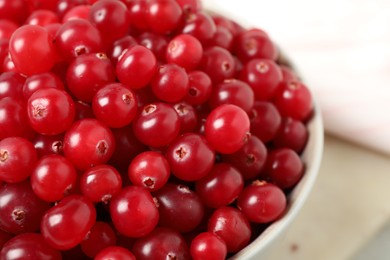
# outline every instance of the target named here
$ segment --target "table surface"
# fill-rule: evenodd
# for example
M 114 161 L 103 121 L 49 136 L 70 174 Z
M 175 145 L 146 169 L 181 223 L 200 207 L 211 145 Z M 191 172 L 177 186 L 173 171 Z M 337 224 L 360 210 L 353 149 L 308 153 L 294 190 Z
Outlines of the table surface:
M 383 259 L 385 247 L 378 251 L 373 249 L 377 241 L 384 237 L 384 234 L 390 234 L 389 219 L 390 221 L 390 203 L 386 203 L 390 197 L 390 157 L 375 152 L 327 135 L 325 139 L 325 144 L 323 160 L 318 178 L 308 199 L 300 212 L 286 232 L 276 248 L 272 253 L 270 260 L 290 259 L 294 260 L 363 259 L 361 255 L 370 255 L 370 260 Z M 387 248 L 387 255 L 390 255 L 390 248 Z M 373 257 L 371 251 L 376 251 Z

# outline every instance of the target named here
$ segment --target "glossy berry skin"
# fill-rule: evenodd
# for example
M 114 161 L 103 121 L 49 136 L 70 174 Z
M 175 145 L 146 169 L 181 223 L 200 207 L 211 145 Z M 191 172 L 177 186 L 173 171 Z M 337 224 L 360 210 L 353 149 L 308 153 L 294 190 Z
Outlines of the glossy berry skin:
M 82 241 L 94 224 L 96 220 L 96 211 L 93 204 L 86 198 L 80 195 L 70 195 L 61 200 L 58 204 L 54 206 L 46 212 L 41 221 L 41 232 L 46 242 L 54 248 L 60 250 L 67 250 L 73 248 Z
M 301 121 L 305 121 L 309 118 L 313 108 L 312 101 L 312 97 L 310 92 L 306 86 L 302 83 L 298 81 L 282 81 L 278 87 L 278 91 L 274 98 L 274 102 L 280 113 L 284 117 L 290 117 L 297 120 Z
M 271 151 L 268 156 L 266 165 L 265 169 L 265 173 L 272 183 L 276 185 L 282 189 L 287 189 L 292 187 L 297 184 L 303 175 L 304 167 L 303 163 L 300 158 L 298 154 L 294 151 L 288 148 L 280 148 Z
M 95 257 L 94 259 L 97 260 L 105 260 L 109 259 L 116 260 L 136 260 L 135 256 L 130 251 L 125 248 L 118 246 L 109 246 L 100 251 Z
M 200 69 L 205 72 L 209 75 L 213 83 L 216 84 L 221 82 L 226 79 L 233 77 L 235 72 L 235 62 L 233 57 L 231 53 L 225 49 L 217 46 L 213 46 L 208 48 L 204 50 L 203 57 L 200 65 Z
M 152 0 L 148 2 L 148 7 L 146 11 L 146 19 L 151 30 L 156 33 L 161 34 L 166 34 L 174 30 L 179 24 L 180 20 L 182 16 L 182 11 L 178 3 L 174 0 Z
M 286 147 L 291 149 L 298 153 L 301 153 L 305 147 L 308 140 L 309 134 L 307 129 L 305 125 L 301 121 L 295 120 L 289 117 L 282 119 L 280 127 L 272 143 L 277 147 L 281 148 L 282 147 Z
M 0 118 L 0 129 L 1 127 L 0 136 L 0 140 L 9 137 L 23 137 L 28 139 L 32 138 L 35 134 L 30 125 L 28 119 L 26 105 L 22 100 L 10 97 L 0 98 L 0 114 L 2 115 Z
M 147 48 L 152 51 L 158 61 L 165 61 L 165 57 L 166 49 L 168 44 L 169 38 L 168 36 L 155 33 L 151 32 L 144 32 L 137 37 L 137 40 L 139 44 Z
M 210 232 L 202 232 L 195 237 L 192 241 L 190 247 L 191 256 L 195 260 L 222 260 L 226 259 L 227 254 L 227 250 L 225 242 L 215 234 Z
M 62 23 L 64 23 L 72 19 L 83 19 L 88 20 L 88 18 L 90 14 L 91 6 L 89 5 L 84 5 L 86 4 L 82 5 L 75 6 L 67 11 L 62 18 Z
M 134 185 L 144 187 L 152 192 L 158 190 L 164 186 L 167 182 L 170 175 L 170 168 L 168 162 L 164 156 L 160 153 L 152 151 L 147 151 L 137 155 L 131 162 L 128 168 L 128 175 L 130 180 Z
M 168 63 L 174 63 L 184 68 L 188 71 L 195 69 L 199 64 L 202 58 L 203 54 L 203 48 L 201 42 L 196 38 L 190 35 L 186 34 L 180 34 L 171 40 L 168 45 L 166 51 L 166 59 Z
M 268 223 L 277 219 L 282 215 L 286 208 L 286 197 L 282 190 L 278 187 L 276 185 L 260 181 L 255 181 L 253 184 L 246 187 L 245 188 L 240 195 L 237 202 L 237 206 L 248 219 L 249 221 L 257 223 Z
M 117 170 L 113 167 L 109 165 L 99 165 L 88 169 L 81 176 L 79 181 L 80 189 L 83 195 L 89 199 L 93 202 L 99 202 L 108 203 L 112 197 L 119 193 L 122 187 L 122 180 L 121 176 Z
M 246 83 L 242 81 L 234 79 L 227 79 L 222 82 L 214 87 L 213 91 L 208 103 L 212 109 L 217 107 L 223 104 L 232 104 L 241 107 L 244 111 L 248 113 L 253 107 L 255 99 L 254 97 L 254 93 L 250 86 Z
M 178 113 L 180 121 L 180 133 L 182 133 L 193 132 L 198 124 L 198 119 L 197 112 L 194 107 L 189 104 L 185 102 L 180 102 L 173 105 L 173 106 L 176 112 Z
M 82 55 L 74 59 L 70 64 L 67 70 L 66 77 L 66 82 L 68 86 L 69 91 L 78 99 L 85 102 L 91 102 L 93 98 L 97 91 L 106 85 L 115 81 L 115 72 L 113 67 L 110 61 L 104 53 L 92 53 L 90 54 Z
M 272 141 L 277 133 L 280 127 L 282 121 L 281 116 L 279 112 L 273 103 L 266 101 L 256 101 L 250 114 L 251 130 L 251 134 L 258 137 L 262 141 L 265 143 Z
M 175 259 L 190 260 L 191 258 L 189 250 L 184 239 L 181 234 L 171 229 L 162 227 L 159 227 L 155 229 L 148 235 L 137 240 L 134 245 L 132 249 L 133 253 L 137 259 L 151 260 L 160 259 Z
M 52 40 L 48 33 L 43 27 L 36 25 L 25 25 L 18 28 L 13 34 L 10 40 L 10 49 L 9 49 L 12 60 L 17 70 L 21 73 L 28 76 L 39 73 L 48 72 L 54 65 L 56 61 L 56 52 L 52 42 Z
M 50 204 L 41 200 L 34 194 L 29 181 L 24 181 L 13 184 L 5 184 L 0 187 L 0 229 L 12 234 L 20 234 L 28 232 L 34 232 L 39 230 L 41 218 L 50 207 Z
M 190 104 L 193 105 L 198 105 L 202 104 L 209 99 L 210 95 L 211 95 L 213 86 L 212 87 L 212 82 L 209 76 L 205 72 L 196 70 L 188 73 L 189 83 L 188 93 L 187 94 L 184 100 Z
M 89 15 L 89 19 L 94 26 L 99 30 L 106 45 L 111 44 L 115 40 L 121 37 L 125 36 L 128 31 L 129 27 L 130 21 L 127 11 L 126 5 L 119 1 L 113 0 L 103 0 L 95 2 L 91 7 Z
M 112 62 L 112 64 L 116 65 L 119 59 L 122 55 L 125 52 L 132 47 L 136 45 L 138 45 L 136 39 L 129 35 L 127 35 L 114 41 L 108 50 L 107 53 L 108 56 Z
M 35 131 L 41 134 L 48 135 L 56 135 L 65 132 L 73 123 L 75 116 L 75 105 L 70 95 L 63 90 L 51 88 L 49 89 L 44 89 L 38 90 L 31 95 L 27 102 L 27 111 L 30 124 Z
M 247 140 L 249 131 L 250 123 L 248 116 L 242 109 L 237 106 L 228 104 L 224 104 L 212 110 L 208 116 L 206 120 L 205 127 L 205 136 L 207 140 L 214 149 L 219 152 L 224 154 L 228 154 L 233 153 L 237 151 L 244 145 Z
M 121 55 L 116 66 L 116 73 L 118 78 L 120 82 L 128 86 L 133 89 L 137 89 L 145 87 L 151 80 L 155 73 L 157 69 L 157 61 L 154 54 L 150 50 L 143 46 L 138 45 L 132 47 Z
M 24 138 L 20 137 L 9 137 L 0 141 L 0 180 L 11 183 L 21 182 L 29 177 L 37 160 L 37 154 L 33 145 L 30 141 Z
M 105 223 L 106 222 L 97 221 L 88 233 L 86 237 L 80 244 L 83 252 L 89 257 L 94 257 L 103 249 L 110 246 L 114 246 L 116 243 L 116 236 L 114 231 L 109 224 Z
M 8 19 L 18 24 L 22 24 L 24 22 L 28 15 L 28 5 L 26 5 L 25 1 L 21 0 L 9 1 L 5 0 L 1 0 L 0 3 L 0 17 L 2 17 L 2 19 Z
M 65 134 L 64 139 L 64 151 L 65 157 L 71 161 L 78 170 L 84 170 L 97 165 L 106 163 L 110 158 L 114 151 L 115 147 L 115 140 L 110 129 L 96 119 L 83 119 L 74 123 Z
M 60 90 L 64 90 L 64 86 L 62 82 L 58 76 L 51 72 L 46 72 L 48 73 L 36 74 L 31 76 L 26 79 L 23 86 L 23 96 L 25 100 L 28 100 L 31 95 L 36 91 L 40 89 L 53 88 L 55 88 Z
M 62 24 L 62 25 L 58 30 L 56 35 L 54 39 L 57 50 L 63 59 L 69 62 L 78 56 L 85 54 L 94 53 L 98 53 L 103 51 L 103 42 L 98 29 L 93 26 L 89 21 L 81 19 L 72 19 Z
M 193 181 L 198 180 L 207 175 L 213 166 L 215 159 L 215 153 L 203 136 L 193 133 L 187 133 L 174 140 L 168 147 L 166 153 L 166 157 L 171 168 L 172 173 L 179 179 L 187 181 Z
M 58 23 L 59 21 L 59 19 L 57 15 L 53 11 L 47 10 L 36 10 L 31 13 L 30 14 L 25 23 L 26 24 L 43 26 L 43 27 L 49 24 Z
M 1 73 L 0 78 L 0 99 L 3 98 L 7 97 L 19 99 L 23 91 L 23 86 L 26 79 L 24 76 L 16 72 L 10 71 L 11 72 L 7 72 Z
M 31 185 L 33 189 L 35 194 L 40 198 L 45 201 L 53 202 L 57 201 L 61 199 L 68 194 L 74 187 L 76 183 L 77 178 L 77 174 L 76 170 L 69 160 L 62 156 L 58 155 L 47 155 L 49 156 L 42 157 L 37 163 L 31 175 Z
M 234 50 L 238 58 L 243 62 L 247 62 L 251 59 L 260 58 L 275 60 L 278 56 L 278 52 L 277 48 L 269 37 L 264 31 L 257 29 L 247 30 L 242 32 L 238 34 L 235 40 L 235 48 Z
M 222 156 L 224 162 L 228 163 L 235 167 L 241 174 L 244 180 L 252 180 L 258 177 L 261 173 L 265 165 L 267 158 L 267 149 L 263 142 L 257 137 L 252 134 L 248 139 L 248 140 L 242 148 L 235 153 Z
M 33 139 L 32 142 L 37 152 L 38 158 L 40 158 L 46 155 L 56 154 L 61 155 L 63 155 L 63 139 L 64 135 L 63 134 L 50 136 L 46 135 L 41 135 L 37 134 Z
M 168 227 L 182 233 L 188 232 L 196 228 L 202 220 L 204 215 L 204 206 L 196 193 L 188 188 L 187 186 L 168 183 L 157 192 L 155 194 L 159 206 L 158 208 L 160 217 L 159 226 Z
M 97 119 L 104 123 L 108 126 L 112 128 L 120 128 L 130 124 L 135 117 L 137 113 L 138 103 L 134 92 L 121 83 L 113 83 L 105 86 L 98 91 L 94 96 L 92 100 L 92 108 Z
M 10 259 L 14 260 L 33 259 L 31 260 L 40 259 L 61 260 L 62 258 L 61 253 L 57 250 L 48 245 L 44 239 L 41 234 L 33 233 L 25 233 L 14 237 L 5 244 L 2 248 L 0 254 L 0 259 Z
M 142 187 L 134 186 L 127 186 L 121 190 L 119 194 L 113 198 L 110 204 L 110 214 L 114 225 L 118 232 L 129 237 L 141 237 L 150 233 L 157 225 L 159 218 L 159 213 L 152 196 L 151 195 L 148 190 Z
M 233 253 L 237 252 L 243 248 L 249 243 L 251 235 L 251 228 L 249 223 L 246 217 L 238 209 L 231 207 L 221 207 L 214 211 L 209 220 L 208 224 L 207 231 L 215 234 L 219 237 L 225 242 L 228 252 Z
M 182 100 L 186 96 L 188 89 L 188 82 L 189 84 L 188 76 L 185 70 L 179 66 L 175 64 L 166 64 L 160 66 L 151 82 L 151 86 L 152 90 L 156 97 L 163 101 L 171 103 L 177 102 Z
M 161 102 L 149 104 L 143 107 L 136 117 L 133 122 L 133 128 L 135 136 L 143 143 L 146 145 L 154 147 L 162 147 L 167 145 L 171 142 L 178 136 L 180 129 L 180 122 L 179 117 L 175 110 L 169 105 Z
M 0 229 L 0 248 L 3 248 L 4 244 L 13 237 L 12 235 Z
M 252 59 L 245 64 L 239 76 L 241 80 L 249 84 L 253 90 L 256 100 L 269 100 L 273 98 L 278 88 L 278 85 L 282 80 L 283 75 L 279 67 L 273 60 L 263 59 Z
M 196 192 L 199 196 L 203 204 L 210 208 L 217 208 L 231 204 L 238 196 L 242 190 L 244 186 L 244 182 L 243 178 L 239 172 L 235 168 L 230 165 L 226 163 L 219 163 L 214 165 L 211 171 L 205 177 L 200 180 L 196 182 Z
M 216 31 L 216 26 L 211 16 L 203 11 L 197 11 L 199 12 L 191 13 L 186 16 L 185 22 L 180 31 L 185 34 L 189 34 L 195 37 L 202 42 L 202 43 L 211 39 L 215 33 Z

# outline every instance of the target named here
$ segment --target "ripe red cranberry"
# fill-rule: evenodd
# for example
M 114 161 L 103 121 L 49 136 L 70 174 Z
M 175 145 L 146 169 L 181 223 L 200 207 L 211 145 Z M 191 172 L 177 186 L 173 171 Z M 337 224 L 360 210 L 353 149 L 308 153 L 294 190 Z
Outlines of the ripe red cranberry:
M 312 98 L 311 94 L 307 87 L 303 83 L 299 81 L 282 81 L 279 86 L 274 98 L 274 102 L 280 113 L 284 117 L 290 117 L 297 120 L 303 121 L 307 120 L 310 116 L 313 109 Z
M 120 82 L 134 89 L 142 88 L 149 84 L 157 69 L 157 61 L 154 54 L 150 50 L 143 46 L 139 45 L 132 47 L 126 51 L 120 56 L 117 64 L 116 65 L 116 73 L 118 78 Z
M 173 141 L 178 135 L 180 130 L 180 122 L 179 117 L 175 110 L 169 105 L 165 103 L 160 102 L 149 104 L 143 107 L 134 120 L 132 124 L 135 136 L 143 143 L 150 146 L 155 147 L 162 147 L 167 145 Z
M 55 75 L 55 74 L 51 72 L 46 72 L 48 73 L 36 74 L 27 78 L 24 83 L 23 88 L 23 96 L 25 100 L 28 100 L 31 95 L 36 91 L 40 89 L 53 88 L 59 89 L 60 90 L 64 90 L 64 85 L 59 77 Z
M 176 0 L 176 1 L 182 9 L 184 13 L 188 14 L 189 13 L 195 13 L 201 10 L 202 8 L 202 4 L 200 0 Z
M 183 237 L 178 232 L 171 229 L 162 227 L 159 227 L 155 229 L 148 235 L 138 239 L 135 243 L 132 249 L 134 254 L 137 259 L 151 260 L 160 259 L 173 259 L 190 260 L 191 258 L 189 250 L 187 245 Z
M 154 230 L 159 220 L 159 213 L 152 196 L 148 190 L 142 187 L 134 186 L 127 186 L 120 191 L 112 200 L 110 204 L 110 214 L 114 225 L 118 232 L 129 237 L 142 237 L 148 234 Z
M 207 231 L 214 233 L 224 241 L 226 245 L 228 252 L 233 253 L 237 252 L 243 248 L 249 243 L 251 235 L 251 228 L 246 216 L 237 209 L 232 207 L 221 207 L 214 211 L 209 220 Z
M 76 183 L 77 179 L 77 174 L 76 170 L 70 161 L 64 157 L 59 155 L 49 155 L 43 157 L 37 162 L 31 175 L 31 185 L 33 189 L 35 194 L 40 198 L 45 201 L 54 202 L 60 200 L 65 196 L 69 194 L 71 190 L 75 188 Z
M 15 0 L 11 1 L 7 0 L 1 0 L 0 3 L 0 17 L 3 19 L 8 19 L 18 24 L 23 24 L 28 15 L 29 10 L 28 9 L 28 5 L 22 0 Z
M 243 178 L 239 172 L 235 168 L 230 165 L 226 163 L 219 163 L 214 165 L 212 169 L 205 177 L 200 180 L 196 182 L 196 193 L 197 193 L 205 206 L 212 208 L 217 208 L 231 204 L 240 194 L 244 186 L 244 182 Z
M 222 157 L 224 162 L 230 163 L 233 166 L 238 170 L 239 170 L 244 180 L 252 180 L 258 177 L 261 173 L 263 169 L 266 162 L 267 156 L 267 149 L 263 142 L 257 137 L 252 135 L 248 139 L 247 143 L 238 151 L 232 154 L 223 155 Z
M 273 98 L 278 88 L 278 84 L 282 81 L 282 73 L 279 67 L 273 60 L 261 59 L 250 59 L 244 66 L 240 74 L 240 79 L 249 84 L 252 88 L 254 92 L 256 100 L 269 100 Z
M 134 92 L 121 83 L 113 83 L 105 86 L 98 91 L 94 96 L 92 102 L 92 107 L 94 114 L 98 120 L 104 123 L 108 126 L 112 128 L 120 128 L 125 126 L 131 123 L 135 117 L 137 113 L 138 104 Z
M 83 195 L 93 202 L 99 202 L 108 203 L 111 199 L 113 197 L 119 193 L 122 187 L 122 180 L 121 176 L 117 170 L 113 167 L 108 165 L 98 165 L 87 170 L 82 174 L 79 180 L 80 189 Z
M 85 237 L 96 221 L 96 211 L 92 203 L 84 197 L 80 195 L 70 195 L 61 200 L 58 204 L 53 207 L 46 212 L 41 221 L 41 232 L 46 242 L 54 248 L 56 249 L 63 250 L 71 249 L 80 243 Z
M 131 162 L 128 168 L 128 176 L 131 182 L 135 185 L 143 187 L 147 189 L 152 192 L 161 189 L 167 182 L 170 175 L 170 168 L 168 162 L 164 156 L 160 153 L 152 151 L 147 151 L 137 155 Z
M 94 166 L 106 163 L 110 158 L 114 151 L 115 147 L 115 140 L 110 129 L 99 121 L 95 119 L 83 119 L 74 123 L 65 134 L 64 139 L 64 151 L 65 157 L 71 161 L 78 170 L 85 170 Z
M 32 143 L 28 140 L 24 138 L 20 137 L 9 137 L 0 141 L 0 180 L 5 181 L 10 183 L 14 183 L 22 181 L 29 177 L 37 160 L 37 153 Z
M 70 10 L 76 6 L 80 5 L 84 5 L 88 3 L 88 1 L 86 0 L 57 0 L 56 3 L 55 10 L 61 19 L 69 10 Z M 47 0 L 42 0 L 45 1 L 49 1 Z
M 232 51 L 233 48 L 234 38 L 231 32 L 226 28 L 222 26 L 218 26 L 216 27 L 216 31 L 215 33 L 211 39 L 205 42 L 205 46 L 211 47 L 212 46 L 217 46 L 221 47 L 230 51 Z
M 202 220 L 204 215 L 204 207 L 199 197 L 195 192 L 190 190 L 187 186 L 170 183 L 168 183 L 155 193 L 156 198 L 158 201 L 158 207 L 160 219 L 159 220 L 159 226 L 168 227 L 182 233 L 188 232 L 196 228 Z
M 301 178 L 303 174 L 304 169 L 304 165 L 299 156 L 296 152 L 288 148 L 280 148 L 271 151 L 268 156 L 266 165 L 265 170 L 265 174 L 270 181 L 271 182 L 281 188 L 284 189 L 290 188 L 297 184 L 297 183 Z
M 187 102 L 192 105 L 198 105 L 202 104 L 208 100 L 212 92 L 212 83 L 210 77 L 204 72 L 195 70 L 188 73 L 189 85 L 188 91 L 186 97 L 183 99 Z
M 26 78 L 17 72 L 10 71 L 8 72 L 1 73 L 0 78 L 0 99 L 7 97 L 11 98 L 20 99 L 20 98 L 23 93 L 23 86 L 26 80 Z
M 169 40 L 169 37 L 165 35 L 157 34 L 159 33 L 148 32 L 144 32 L 137 37 L 137 40 L 139 44 L 147 48 L 152 51 L 156 58 L 158 60 L 163 62 L 165 59 L 166 51 Z
M 192 241 L 190 247 L 191 256 L 195 260 L 221 260 L 226 259 L 227 254 L 227 250 L 225 242 L 215 234 L 210 232 L 202 232 L 195 237 Z
M 102 37 L 103 41 L 107 44 L 111 44 L 113 41 L 126 35 L 129 29 L 130 21 L 128 14 L 126 5 L 119 1 L 115 0 L 101 0 L 94 3 L 91 7 L 89 15 L 89 19 L 94 26 L 98 29 Z
M 91 53 L 93 54 L 88 54 L 77 57 L 71 62 L 67 70 L 66 75 L 66 81 L 69 91 L 78 99 L 85 102 L 91 102 L 93 98 L 97 91 L 107 84 L 115 82 L 115 72 L 113 67 L 110 61 L 104 53 Z
M 75 6 L 67 11 L 63 16 L 62 19 L 62 23 L 64 23 L 72 19 L 83 19 L 88 20 L 90 14 L 91 6 L 89 5 L 77 5 L 79 6 Z
M 18 25 L 14 22 L 10 20 L 6 19 L 1 19 L 0 22 L 0 39 L 3 40 L 10 39 L 13 33 L 18 27 Z
M 56 13 L 52 11 L 48 10 L 36 10 L 31 13 L 30 14 L 25 23 L 26 24 L 34 25 L 45 26 L 49 24 L 58 23 L 59 21 L 59 19 Z
M 309 134 L 307 129 L 305 125 L 301 121 L 295 120 L 289 117 L 282 119 L 281 126 L 280 124 L 279 130 L 273 140 L 273 144 L 277 147 L 285 147 L 293 149 L 295 152 L 300 153 L 302 152 L 308 140 L 308 136 Z
M 277 133 L 280 127 L 281 123 L 281 117 L 279 112 L 272 102 L 265 101 L 256 101 L 252 110 L 250 113 L 251 130 L 251 134 L 257 137 L 265 143 L 272 141 Z
M 193 132 L 198 124 L 198 121 L 197 112 L 194 107 L 185 102 L 181 102 L 173 105 L 174 109 L 175 109 L 179 116 L 180 122 L 180 133 L 183 134 L 181 133 Z
M 186 34 L 180 34 L 171 40 L 168 45 L 166 51 L 166 59 L 168 63 L 174 63 L 184 68 L 188 71 L 195 69 L 199 64 L 202 58 L 203 54 L 203 48 L 201 42 L 196 38 L 190 35 Z
M 205 72 L 209 75 L 213 83 L 215 84 L 219 83 L 224 80 L 233 77 L 235 72 L 235 62 L 233 57 L 231 53 L 225 49 L 217 46 L 213 46 L 215 47 L 210 47 L 204 50 L 203 57 L 200 65 L 200 69 Z
M 237 206 L 248 219 L 250 221 L 257 223 L 268 223 L 277 219 L 282 215 L 286 208 L 286 196 L 280 188 L 275 185 L 261 181 L 255 181 L 250 185 L 244 188 L 237 201 Z
M 61 253 L 57 250 L 52 248 L 44 239 L 41 234 L 33 233 L 25 233 L 14 237 L 7 242 L 2 248 L 0 254 L 0 259 L 10 259 L 14 260 L 33 259 L 42 259 L 61 260 L 62 258 Z
M 112 43 L 107 52 L 107 54 L 113 64 L 116 65 L 119 59 L 124 53 L 126 51 L 137 44 L 137 42 L 135 38 L 129 35 L 127 35 L 123 37 L 118 39 Z
M 109 246 L 100 251 L 95 257 L 94 259 L 97 260 L 108 260 L 106 259 L 119 260 L 123 259 L 130 260 L 136 260 L 135 256 L 130 251 L 125 248 L 117 246 Z
M 177 28 L 181 19 L 182 15 L 182 10 L 179 5 L 175 0 L 149 0 L 146 11 L 146 20 L 149 26 L 151 31 L 161 34 L 166 34 L 171 32 Z
M 187 181 L 193 181 L 201 179 L 209 173 L 215 161 L 215 153 L 210 146 L 204 137 L 198 134 L 192 133 L 187 133 L 175 139 L 168 147 L 166 153 L 166 157 L 171 168 L 172 173 L 179 179 Z
M 8 241 L 13 237 L 11 234 L 0 229 L 0 248 L 3 248 L 4 244 Z
M 194 12 L 188 13 L 185 17 L 185 22 L 180 31 L 185 34 L 189 34 L 195 37 L 202 42 L 204 42 L 211 39 L 215 33 L 216 31 L 216 26 L 211 16 L 203 11 L 197 11 L 199 12 Z
M 130 26 L 136 30 L 142 31 L 146 31 L 150 30 L 148 21 L 147 20 L 148 1 L 140 0 L 126 1 L 128 0 L 121 0 L 124 1 L 128 8 L 130 20 Z
M 116 243 L 116 236 L 113 230 L 110 225 L 104 222 L 97 221 L 88 233 L 86 237 L 80 244 L 83 252 L 89 257 L 94 257 L 102 250 L 110 246 L 114 246 Z
M 27 111 L 30 124 L 35 131 L 41 134 L 48 135 L 56 135 L 65 132 L 72 124 L 74 120 L 76 111 L 74 103 L 70 95 L 66 91 L 53 88 L 43 89 L 38 90 L 31 95 L 27 102 Z
M 103 46 L 103 42 L 100 34 L 97 28 L 92 25 L 89 21 L 82 19 L 73 19 L 64 23 L 59 29 L 54 39 L 54 43 L 56 47 L 58 52 L 64 60 L 70 62 L 75 58 L 83 54 L 98 53 L 104 50 Z
M 18 72 L 28 76 L 39 73 L 49 72 L 54 65 L 57 59 L 57 55 L 51 38 L 47 31 L 43 27 L 36 25 L 25 25 L 18 28 L 13 34 L 10 40 L 10 49 L 9 49 L 12 60 Z
M 205 127 L 205 136 L 207 140 L 213 148 L 217 151 L 221 153 L 227 154 L 236 152 L 244 145 L 248 138 L 250 124 L 248 116 L 245 111 L 238 107 L 234 105 L 224 104 L 212 110 L 208 116 L 206 120 Z
M 41 219 L 45 213 L 50 207 L 50 204 L 41 200 L 34 194 L 29 181 L 24 181 L 13 184 L 5 184 L 0 187 L 0 229 L 12 234 L 20 234 L 30 232 L 35 232 L 39 230 L 40 223 Z

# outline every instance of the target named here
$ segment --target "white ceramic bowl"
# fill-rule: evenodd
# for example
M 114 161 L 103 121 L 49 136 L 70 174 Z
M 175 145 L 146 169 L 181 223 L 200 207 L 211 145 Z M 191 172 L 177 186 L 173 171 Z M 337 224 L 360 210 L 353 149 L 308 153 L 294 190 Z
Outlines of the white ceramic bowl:
M 267 259 L 272 251 L 277 249 L 277 244 L 278 240 L 286 229 L 292 222 L 308 197 L 317 177 L 319 170 L 323 152 L 324 130 L 320 109 L 314 100 L 314 112 L 313 116 L 307 125 L 309 133 L 309 139 L 302 156 L 303 161 L 305 165 L 305 171 L 304 175 L 300 181 L 289 194 L 288 199 L 288 205 L 285 215 L 270 225 L 250 244 L 232 257 L 229 259 L 242 260 L 252 260 Z M 214 5 L 214 1 L 207 0 L 202 2 L 206 9 L 212 13 L 223 15 L 235 21 L 241 25 L 248 28 L 252 28 L 251 23 L 242 16 L 235 15 L 233 11 L 227 12 L 218 10 L 218 5 Z M 299 72 L 298 75 L 305 75 Z

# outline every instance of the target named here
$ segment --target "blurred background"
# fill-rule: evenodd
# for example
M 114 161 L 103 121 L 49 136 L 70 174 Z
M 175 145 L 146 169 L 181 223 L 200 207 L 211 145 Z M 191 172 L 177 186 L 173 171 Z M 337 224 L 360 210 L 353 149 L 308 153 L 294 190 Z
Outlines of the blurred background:
M 204 7 L 218 11 L 248 27 L 257 27 L 266 31 L 270 36 L 293 61 L 304 81 L 311 89 L 321 108 L 326 131 L 324 156 L 319 176 L 310 197 L 273 254 L 272 259 L 332 259 L 381 260 L 390 258 L 390 176 L 390 0 L 336 0 L 320 1 L 297 0 L 293 1 L 283 0 L 266 1 L 240 0 L 204 0 Z

